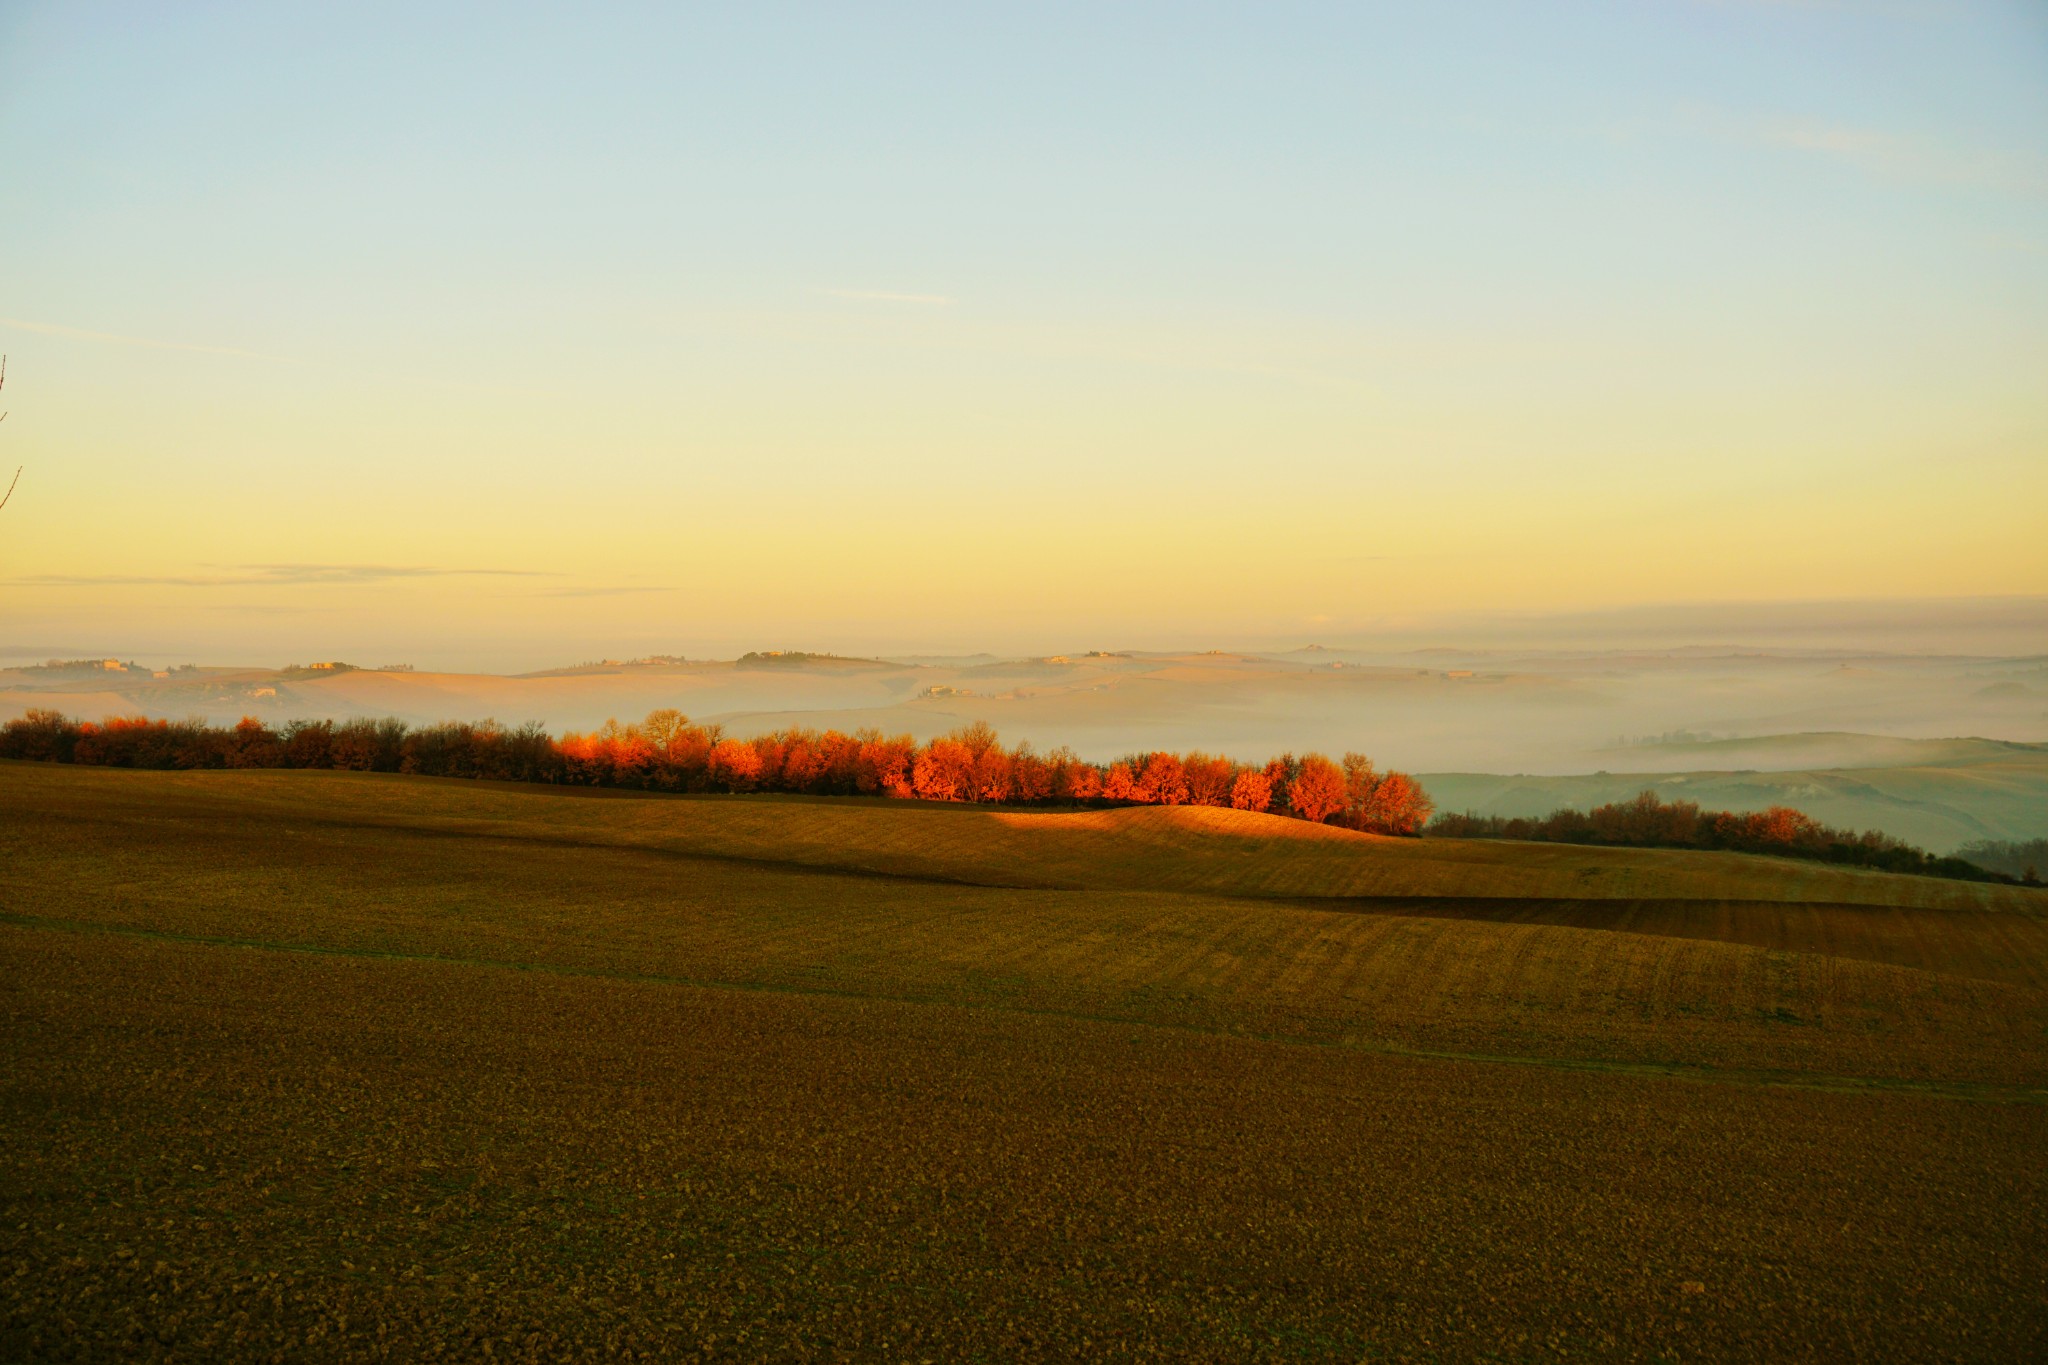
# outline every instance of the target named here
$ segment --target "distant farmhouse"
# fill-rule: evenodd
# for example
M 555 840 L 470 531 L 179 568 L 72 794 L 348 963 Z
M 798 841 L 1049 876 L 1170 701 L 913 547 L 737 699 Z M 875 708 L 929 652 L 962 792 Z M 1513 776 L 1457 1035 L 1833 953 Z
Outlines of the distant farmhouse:
M 22 671 L 31 672 L 78 673 L 114 673 L 145 672 L 138 663 L 111 658 L 65 660 L 51 659 L 40 665 L 30 665 Z

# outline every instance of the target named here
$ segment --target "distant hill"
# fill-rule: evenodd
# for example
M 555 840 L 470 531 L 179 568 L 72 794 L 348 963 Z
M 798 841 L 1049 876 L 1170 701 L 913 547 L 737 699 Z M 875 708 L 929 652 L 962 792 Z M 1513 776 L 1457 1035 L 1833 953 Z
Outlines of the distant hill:
M 1618 772 L 1792 771 L 1814 769 L 1856 769 L 1936 766 L 2001 761 L 2020 751 L 2048 752 L 2048 746 L 1972 737 L 1927 739 L 1841 732 L 1807 732 L 1738 738 L 1667 741 L 1608 747 L 1596 753 L 1604 770 Z
M 2013 840 L 2048 836 L 2048 746 L 1978 739 L 1904 740 L 1846 734 L 1812 734 L 1749 740 L 1656 746 L 1657 755 L 1702 764 L 1689 770 L 1608 772 L 1563 776 L 1433 773 L 1421 778 L 1441 810 L 1530 817 L 1564 806 L 1586 808 L 1652 789 L 1666 800 L 1689 799 L 1711 809 L 1754 810 L 1776 804 L 1793 806 L 1831 825 L 1877 829 L 1934 851 L 1947 852 L 1976 839 Z M 1799 756 L 1834 758 L 1831 766 L 1766 770 L 1763 766 Z

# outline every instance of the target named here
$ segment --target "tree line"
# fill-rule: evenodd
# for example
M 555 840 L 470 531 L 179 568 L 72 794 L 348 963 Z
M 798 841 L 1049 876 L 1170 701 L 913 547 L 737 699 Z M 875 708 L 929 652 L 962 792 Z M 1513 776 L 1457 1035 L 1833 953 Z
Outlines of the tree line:
M 276 730 L 249 716 L 231 727 L 133 717 L 84 722 L 40 709 L 0 726 L 0 757 L 131 768 L 313 768 L 683 792 L 770 792 L 1026 805 L 1202 805 L 1276 814 L 1375 833 L 1419 835 L 1434 809 L 1422 786 L 1406 773 L 1379 770 L 1365 755 L 1286 754 L 1258 766 L 1203 752 L 1140 751 L 1105 765 L 1082 760 L 1064 747 L 1040 754 L 1028 742 L 1007 748 L 988 724 L 978 721 L 921 745 L 909 735 L 793 728 L 748 738 L 728 737 L 718 725 L 697 725 L 675 710 L 657 710 L 635 725 L 611 721 L 595 732 L 552 737 L 537 723 L 509 729 L 492 721 L 412 727 L 397 720 L 293 721 Z
M 1711 811 L 1685 800 L 1666 802 L 1648 789 L 1632 799 L 1583 810 L 1563 807 L 1543 817 L 1509 817 L 1446 813 L 1429 822 L 1426 832 L 1430 837 L 1499 839 L 1600 845 L 1720 850 L 1794 857 L 1894 872 L 2016 884 L 2024 880 L 1955 856 L 1937 856 L 1875 830 L 1858 832 L 1826 825 L 1793 808 L 1778 805 L 1756 812 Z
M 2025 884 L 2036 885 L 2041 883 L 2041 868 L 2048 868 L 2048 837 L 2019 841 L 1981 840 L 1966 844 L 1957 850 L 1957 856 L 1982 867 L 2017 877 Z
M 1200 805 L 1269 813 L 1381 834 L 1720 850 L 1789 856 L 1895 872 L 2032 885 L 2042 845 L 1982 846 L 1983 862 L 1934 855 L 1880 832 L 1832 828 L 1793 808 L 1778 806 L 1755 812 L 1709 811 L 1690 801 L 1665 802 L 1652 791 L 1586 811 L 1563 807 L 1542 818 L 1439 814 L 1420 784 L 1404 772 L 1380 770 L 1364 755 L 1286 754 L 1256 766 L 1201 752 L 1140 751 L 1105 765 L 1082 760 L 1063 747 L 1040 754 L 1027 742 L 1007 748 L 984 721 L 921 744 L 909 735 L 792 728 L 742 739 L 664 708 L 631 725 L 610 721 L 596 731 L 552 737 L 538 722 L 510 728 L 489 720 L 413 727 L 397 719 L 292 721 L 276 729 L 250 716 L 231 726 L 126 716 L 85 723 L 45 709 L 0 725 L 0 758 L 151 769 L 293 768 L 368 771 L 458 778 L 696 793 L 770 792 L 1024 805 Z M 2025 859 L 2018 876 L 1999 868 Z

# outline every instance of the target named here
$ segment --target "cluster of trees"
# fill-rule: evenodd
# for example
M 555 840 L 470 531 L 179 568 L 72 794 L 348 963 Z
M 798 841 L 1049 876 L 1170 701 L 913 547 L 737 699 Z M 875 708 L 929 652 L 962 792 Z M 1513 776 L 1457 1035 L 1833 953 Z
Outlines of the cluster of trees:
M 2048 837 L 2022 841 L 1982 840 L 1966 844 L 1957 850 L 1956 856 L 1987 869 L 2017 877 L 2025 884 L 2041 885 L 2041 869 L 2048 868 Z
M 1009 749 L 980 721 L 922 745 L 907 735 L 791 729 L 741 740 L 670 710 L 657 710 L 637 725 L 609 722 L 597 732 L 552 738 L 536 723 L 511 730 L 488 721 L 412 728 L 396 720 L 299 721 L 275 730 L 250 717 L 231 727 L 126 717 L 84 724 L 52 711 L 36 711 L 0 727 L 0 757 L 140 768 L 324 768 L 689 792 L 777 792 L 993 803 L 1203 805 L 1272 813 L 1384 834 L 1418 835 L 1433 810 L 1425 791 L 1406 773 L 1380 771 L 1364 756 L 1284 755 L 1258 767 L 1203 753 L 1142 752 L 1103 766 L 1080 760 L 1063 747 L 1041 755 L 1027 743 Z
M 1539 818 L 1444 813 L 1429 823 L 1426 833 L 1432 837 L 1505 839 L 1619 846 L 1713 849 L 1789 856 L 1891 871 L 1981 881 L 2014 882 L 2018 879 L 1959 858 L 1936 856 L 1878 831 L 1859 832 L 1827 826 L 1795 809 L 1778 805 L 1758 812 L 1707 811 L 1691 801 L 1663 802 L 1654 791 L 1645 791 L 1634 798 L 1584 811 L 1566 807 Z
M 167 769 L 224 768 L 319 768 L 543 781 L 556 769 L 552 742 L 537 724 L 511 730 L 489 722 L 479 725 L 455 723 L 413 729 L 395 719 L 293 722 L 277 730 L 249 717 L 232 727 L 217 727 L 195 720 L 175 722 L 142 718 L 109 718 L 97 724 L 76 721 L 50 710 L 34 710 L 0 728 L 0 756 L 101 766 Z

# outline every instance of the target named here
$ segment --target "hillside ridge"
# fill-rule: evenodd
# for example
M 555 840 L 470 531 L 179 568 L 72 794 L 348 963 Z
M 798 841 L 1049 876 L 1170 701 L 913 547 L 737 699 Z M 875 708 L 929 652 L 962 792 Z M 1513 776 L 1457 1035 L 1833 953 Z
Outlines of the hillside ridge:
M 9 763 L 6 781 L 26 793 L 90 790 L 113 806 L 173 798 L 197 817 L 202 805 L 239 818 L 348 823 L 529 840 L 540 838 L 991 886 L 1174 891 L 1267 899 L 1401 897 L 1465 899 L 1673 900 L 1814 902 L 2048 915 L 2048 891 L 1900 875 L 1748 854 L 1471 840 L 1388 838 L 1248 812 L 1189 806 L 1050 811 L 774 796 L 663 796 L 594 802 L 560 788 L 323 771 L 272 770 L 156 772 Z

